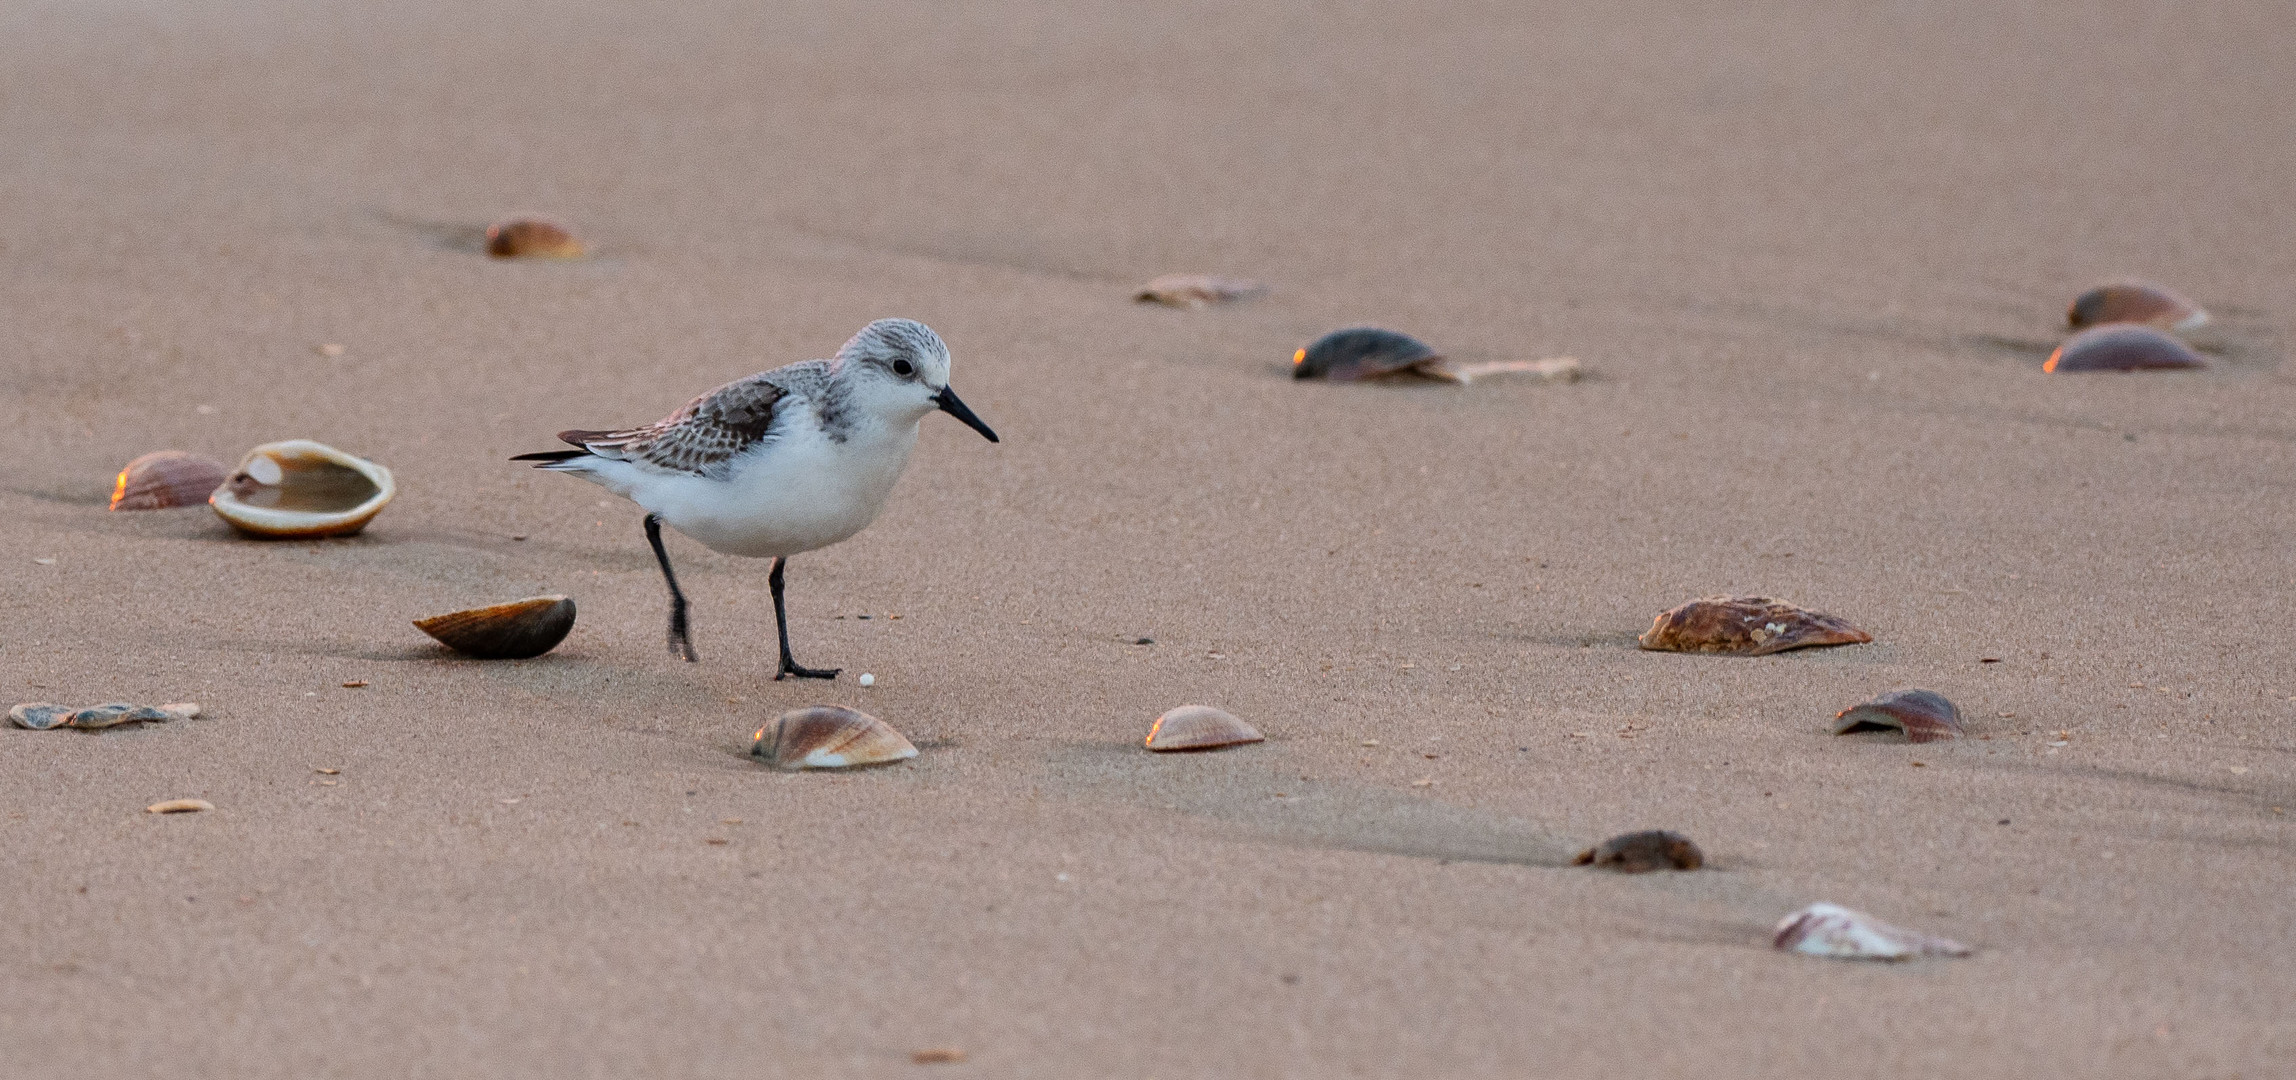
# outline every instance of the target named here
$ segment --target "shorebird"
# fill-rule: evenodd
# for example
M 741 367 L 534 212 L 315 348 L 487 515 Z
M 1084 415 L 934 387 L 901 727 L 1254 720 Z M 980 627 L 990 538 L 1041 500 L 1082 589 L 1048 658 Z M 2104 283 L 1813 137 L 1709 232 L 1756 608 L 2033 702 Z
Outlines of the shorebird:
M 511 460 L 540 462 L 535 468 L 574 473 L 644 508 L 646 534 L 672 598 L 667 641 L 672 655 L 696 661 L 688 630 L 688 604 L 672 570 L 660 533 L 663 523 L 721 554 L 774 559 L 768 581 L 775 608 L 781 661 L 775 678 L 834 678 L 841 669 L 809 669 L 790 656 L 783 576 L 789 557 L 846 540 L 870 524 L 882 510 L 914 447 L 920 421 L 934 410 L 947 412 L 995 443 L 999 438 L 949 388 L 949 349 L 931 328 L 909 319 L 881 319 L 864 327 L 827 360 L 808 360 L 746 377 L 709 391 L 653 425 L 616 431 L 568 430 L 557 436 L 578 449 L 519 455 Z

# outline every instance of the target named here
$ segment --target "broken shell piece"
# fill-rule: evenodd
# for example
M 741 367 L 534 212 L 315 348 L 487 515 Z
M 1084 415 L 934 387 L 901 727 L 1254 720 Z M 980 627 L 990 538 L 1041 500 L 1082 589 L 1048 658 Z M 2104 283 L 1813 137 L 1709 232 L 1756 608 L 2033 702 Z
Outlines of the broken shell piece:
M 2044 363 L 2043 372 L 2166 370 L 2204 368 L 2208 364 L 2197 352 L 2170 334 L 2150 326 L 2126 323 L 2114 323 L 2091 328 L 2073 335 L 2060 345 Z
M 228 474 L 222 463 L 177 450 L 162 450 L 143 455 L 128 463 L 116 477 L 109 509 L 115 511 L 139 511 L 198 505 L 207 502 L 210 494 L 223 484 Z
M 175 715 L 158 709 L 126 703 L 107 703 L 73 711 L 64 722 L 66 726 L 86 730 L 95 730 L 133 723 L 164 722 L 176 719 Z
M 584 248 L 571 232 L 557 224 L 537 219 L 517 219 L 490 225 L 486 231 L 486 250 L 489 255 L 499 258 L 533 257 L 550 258 L 580 258 L 584 253 Z
M 1662 830 L 1649 830 L 1614 836 L 1596 847 L 1583 850 L 1574 860 L 1574 865 L 1591 865 L 1627 873 L 1639 873 L 1665 869 L 1696 870 L 1703 866 L 1703 854 L 1692 841 L 1678 833 Z
M 462 653 L 484 659 L 526 659 L 547 653 L 565 638 L 576 621 L 576 607 L 571 598 L 561 595 L 547 595 L 415 620 L 413 624 L 434 639 Z
M 245 534 L 263 538 L 297 539 L 352 535 L 362 529 L 394 497 L 395 483 L 389 469 L 317 442 L 297 439 L 254 447 L 209 501 L 216 513 Z
M 155 814 L 167 814 L 211 811 L 215 809 L 214 805 L 204 800 L 196 799 L 174 799 L 153 804 L 147 807 L 145 812 Z
M 1662 613 L 1638 640 L 1643 650 L 1764 655 L 1797 648 L 1871 642 L 1871 635 L 1833 616 L 1810 611 L 1787 602 L 1765 597 L 1705 597 Z
M 197 718 L 201 715 L 202 709 L 199 703 L 186 702 L 163 704 L 157 707 L 158 711 L 167 714 L 172 720 L 188 720 Z
M 1293 361 L 1293 376 L 1298 379 L 1322 379 L 1332 381 L 1353 381 L 1389 375 L 1409 370 L 1424 362 L 1440 359 L 1440 354 L 1424 343 L 1404 334 L 1377 328 L 1363 327 L 1332 331 L 1296 352 Z
M 1834 734 L 1874 730 L 1902 730 L 1910 744 L 1959 739 L 1963 733 L 1960 711 L 1950 700 L 1934 692 L 1917 688 L 1891 692 L 1837 713 Z
M 2075 330 L 2113 323 L 2141 323 L 2172 331 L 2188 331 L 2204 325 L 2210 320 L 2208 314 L 2196 304 L 2164 286 L 2138 279 L 2124 279 L 2097 286 L 2083 293 L 2072 302 L 2067 314 L 2068 325 Z
M 1573 382 L 1583 377 L 1584 367 L 1575 357 L 1559 357 L 1535 360 L 1458 361 L 1443 357 L 1433 357 L 1414 366 L 1415 371 L 1428 377 L 1463 384 L 1492 375 L 1524 375 L 1550 381 Z
M 1193 308 L 1259 296 L 1266 291 L 1266 286 L 1254 281 L 1192 274 L 1166 274 L 1153 279 L 1135 293 L 1134 301 L 1144 303 L 1157 303 L 1172 307 Z
M 884 722 L 852 708 L 825 705 L 793 710 L 757 732 L 750 753 L 777 768 L 789 770 L 839 768 L 883 764 L 916 757 L 918 752 L 912 743 Z
M 1896 927 L 1854 910 L 1821 901 L 1787 916 L 1776 928 L 1773 943 L 1777 949 L 1824 957 L 1894 961 L 1933 956 L 1962 957 L 1974 952 L 1969 946 L 1943 938 Z
M 1144 741 L 1146 748 L 1156 752 L 1201 751 L 1264 741 L 1264 736 L 1249 724 L 1227 712 L 1207 706 L 1189 705 L 1170 710 L 1158 717 Z
M 8 714 L 10 720 L 19 727 L 34 730 L 49 730 L 63 725 L 75 710 L 69 706 L 41 702 L 43 703 L 22 703 L 11 708 Z

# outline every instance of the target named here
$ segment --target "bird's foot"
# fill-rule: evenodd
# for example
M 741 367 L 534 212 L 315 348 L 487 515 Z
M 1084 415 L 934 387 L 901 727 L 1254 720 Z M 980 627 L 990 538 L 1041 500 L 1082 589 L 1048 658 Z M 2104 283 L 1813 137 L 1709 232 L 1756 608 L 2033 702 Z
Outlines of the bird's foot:
M 688 638 L 678 633 L 674 633 L 669 636 L 668 643 L 668 651 L 673 657 L 680 658 L 689 663 L 698 662 L 698 657 Z
M 826 680 L 835 679 L 843 669 L 813 669 L 804 667 L 789 660 L 785 657 L 774 681 L 779 681 L 792 677 L 803 679 L 821 679 Z

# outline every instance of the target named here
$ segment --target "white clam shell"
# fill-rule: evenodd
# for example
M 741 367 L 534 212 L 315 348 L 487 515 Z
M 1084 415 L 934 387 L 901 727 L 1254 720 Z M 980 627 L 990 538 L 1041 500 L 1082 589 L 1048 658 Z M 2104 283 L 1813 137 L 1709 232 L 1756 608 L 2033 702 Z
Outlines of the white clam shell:
M 1147 750 L 1161 752 L 1202 751 L 1264 741 L 1264 736 L 1249 724 L 1227 712 L 1209 706 L 1187 705 L 1170 710 L 1158 717 L 1144 741 Z
M 350 535 L 359 531 L 387 505 L 395 493 L 395 482 L 389 469 L 315 441 L 298 439 L 265 444 L 252 449 L 208 502 L 217 514 L 245 534 L 268 538 L 299 539 Z
M 1971 955 L 1971 947 L 1952 940 L 1896 927 L 1859 911 L 1819 901 L 1789 915 L 1776 926 L 1773 942 L 1775 948 L 1807 955 L 1834 958 L 1899 961 L 1922 957 L 1958 957 Z

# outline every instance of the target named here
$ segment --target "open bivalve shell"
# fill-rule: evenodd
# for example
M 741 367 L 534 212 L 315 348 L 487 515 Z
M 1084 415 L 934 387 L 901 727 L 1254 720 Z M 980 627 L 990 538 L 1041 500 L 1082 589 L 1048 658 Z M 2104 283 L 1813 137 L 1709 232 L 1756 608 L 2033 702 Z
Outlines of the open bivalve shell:
M 1820 957 L 1890 961 L 1899 961 L 1923 957 L 1964 957 L 1974 952 L 1971 947 L 1951 940 L 1893 926 L 1864 913 L 1822 901 L 1792 913 L 1778 924 L 1773 939 L 1774 948 Z
M 128 463 L 117 476 L 109 508 L 114 511 L 138 511 L 193 506 L 207 502 L 210 495 L 225 482 L 229 473 L 221 463 L 182 451 L 162 450 L 143 455 Z
M 1963 732 L 1960 711 L 1950 700 L 1934 692 L 1918 688 L 1891 692 L 1837 713 L 1834 731 L 1837 735 L 1870 730 L 1901 730 L 1912 744 L 1961 738 Z
M 792 710 L 757 732 L 750 753 L 776 768 L 788 770 L 844 768 L 884 764 L 916 757 L 918 752 L 910 741 L 881 720 L 859 711 L 841 706 L 825 705 Z
M 217 514 L 243 533 L 260 538 L 299 539 L 350 535 L 358 532 L 384 508 L 396 492 L 390 470 L 318 442 L 300 439 L 266 444 L 253 449 L 208 501 Z
M 1696 844 L 1681 834 L 1665 830 L 1649 830 L 1614 836 L 1596 847 L 1583 850 L 1574 860 L 1574 865 L 1587 865 L 1629 873 L 1640 873 L 1666 869 L 1679 870 L 1697 870 L 1703 866 L 1703 854 Z
M 415 620 L 413 625 L 441 643 L 464 654 L 483 659 L 526 659 L 547 653 L 568 635 L 576 619 L 576 605 L 569 596 L 547 595 Z
M 1158 717 L 1144 741 L 1145 748 L 1157 752 L 1202 751 L 1264 741 L 1264 736 L 1249 724 L 1227 712 L 1207 706 L 1189 705 L 1170 710 Z
M 2164 286 L 2138 279 L 2124 279 L 2097 286 L 2081 294 L 2070 305 L 2067 316 L 2068 327 L 2075 330 L 2113 323 L 2141 323 L 2172 331 L 2187 331 L 2199 328 L 2209 321 L 2209 315 L 2196 304 Z
M 1871 642 L 1872 635 L 1840 619 L 1768 597 L 1710 597 L 1692 601 L 1660 614 L 1638 641 L 1645 650 L 1748 655 L 1764 655 L 1798 648 Z
M 2103 371 L 2174 370 L 2206 368 L 2208 362 L 2182 340 L 2151 326 L 2132 323 L 2113 323 L 2086 329 L 2067 338 L 2044 363 L 2044 373 Z

